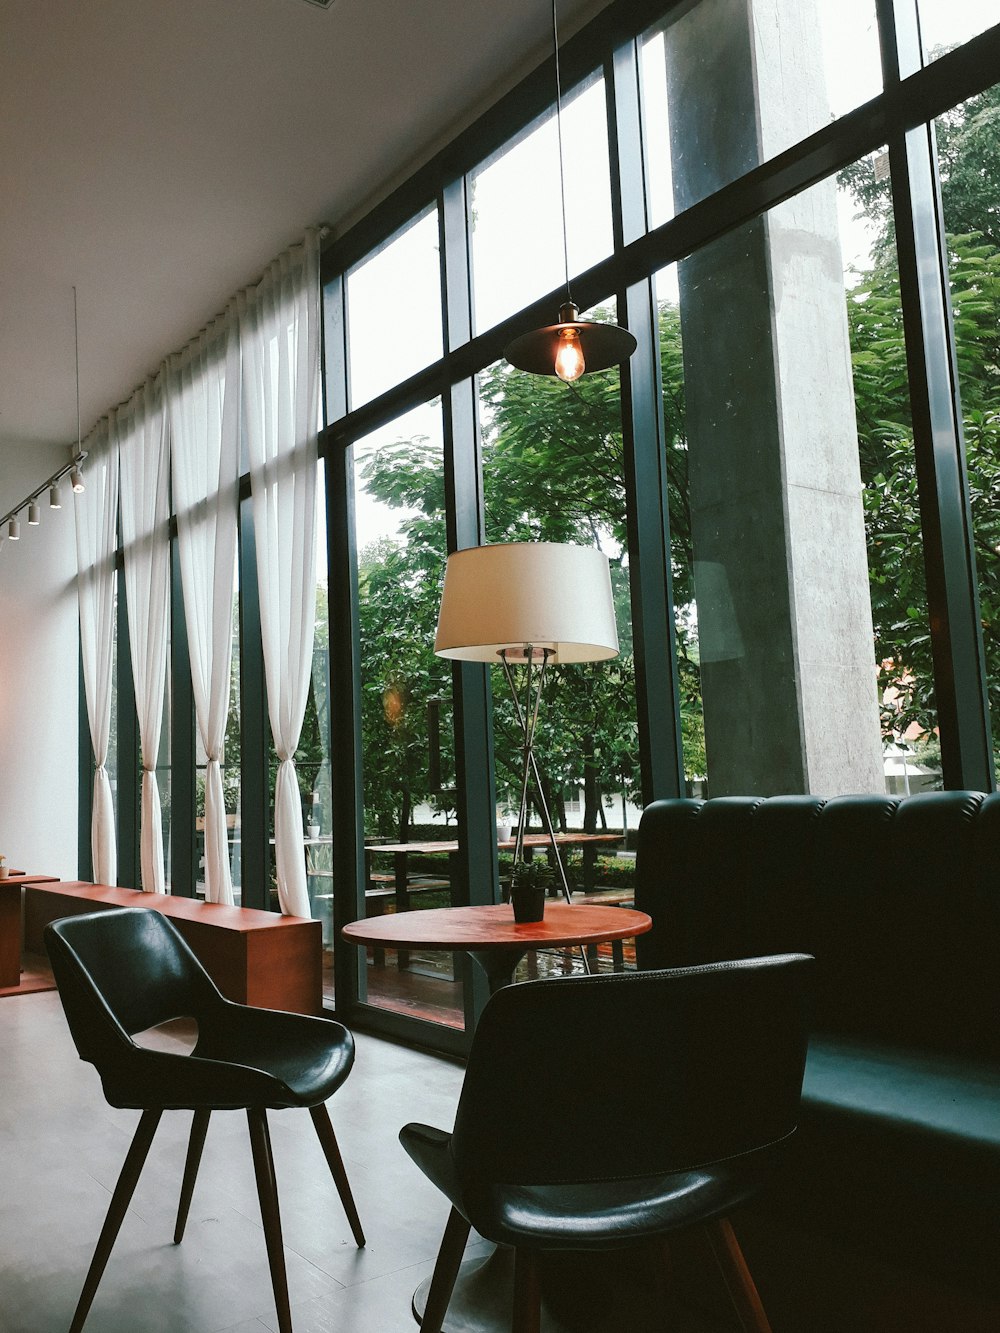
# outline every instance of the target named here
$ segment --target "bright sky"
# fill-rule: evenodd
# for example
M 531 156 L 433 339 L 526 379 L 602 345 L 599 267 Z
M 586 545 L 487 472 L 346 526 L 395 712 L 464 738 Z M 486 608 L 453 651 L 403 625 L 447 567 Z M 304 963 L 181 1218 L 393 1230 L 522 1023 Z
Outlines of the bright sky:
M 564 263 L 560 217 L 556 121 L 552 116 L 513 148 L 476 172 L 474 184 L 474 286 L 477 330 L 489 327 L 563 281 Z M 442 352 L 437 220 L 431 212 L 348 276 L 352 404 L 358 406 L 436 359 Z M 611 213 L 603 86 L 599 82 L 564 100 L 562 117 L 566 179 L 570 271 L 582 271 L 611 252 Z M 876 95 L 882 89 L 874 0 L 815 0 L 820 15 L 823 56 L 831 115 L 840 116 Z M 644 49 L 644 92 L 649 161 L 653 164 L 650 191 L 654 226 L 673 215 L 662 36 L 648 41 Z M 999 18 L 997 0 L 920 0 L 925 48 L 961 43 L 992 25 Z M 441 441 L 440 410 L 426 404 L 359 444 L 356 458 L 383 444 L 417 434 Z M 848 195 L 838 199 L 845 267 L 864 264 L 870 251 L 870 235 Z M 403 513 L 377 504 L 357 487 L 358 545 L 397 531 Z M 676 298 L 676 281 L 671 269 L 659 276 L 659 296 Z M 387 337 L 386 314 L 395 310 L 400 317 Z

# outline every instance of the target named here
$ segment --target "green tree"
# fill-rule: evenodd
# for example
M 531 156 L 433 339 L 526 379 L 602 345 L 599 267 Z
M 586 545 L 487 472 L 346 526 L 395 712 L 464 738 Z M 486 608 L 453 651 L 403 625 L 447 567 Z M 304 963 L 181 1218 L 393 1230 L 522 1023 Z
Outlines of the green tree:
M 907 384 L 906 361 L 888 179 L 878 179 L 870 158 L 841 174 L 862 210 L 878 229 L 872 264 L 849 293 L 848 300 L 877 658 L 893 696 L 882 712 L 886 737 L 915 725 L 929 738 L 937 727 L 919 505 Z M 995 747 L 1000 749 L 1000 650 L 994 630 L 1000 597 L 1000 524 L 996 502 L 1000 489 L 1000 179 L 1000 88 L 994 88 L 945 114 L 936 124 L 948 247 L 950 290 L 963 414 L 963 431 Z

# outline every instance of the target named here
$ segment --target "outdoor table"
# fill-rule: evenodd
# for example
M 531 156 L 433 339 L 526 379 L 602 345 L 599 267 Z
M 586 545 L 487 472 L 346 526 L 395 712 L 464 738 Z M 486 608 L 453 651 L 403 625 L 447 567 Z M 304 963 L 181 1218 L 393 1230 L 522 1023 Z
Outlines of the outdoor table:
M 398 903 L 405 903 L 408 871 L 408 858 L 412 855 L 447 855 L 450 862 L 459 849 L 459 842 L 455 839 L 390 843 L 373 843 L 366 846 L 365 855 L 370 878 L 371 857 L 384 854 L 393 856 L 394 874 Z M 568 832 L 556 834 L 556 843 L 561 848 L 581 848 L 595 851 L 602 846 L 610 846 L 624 842 L 623 834 Z M 536 849 L 543 850 L 551 847 L 551 840 L 546 833 L 529 833 L 524 836 L 522 845 L 530 852 Z M 514 851 L 517 839 L 513 838 L 498 841 L 498 851 Z

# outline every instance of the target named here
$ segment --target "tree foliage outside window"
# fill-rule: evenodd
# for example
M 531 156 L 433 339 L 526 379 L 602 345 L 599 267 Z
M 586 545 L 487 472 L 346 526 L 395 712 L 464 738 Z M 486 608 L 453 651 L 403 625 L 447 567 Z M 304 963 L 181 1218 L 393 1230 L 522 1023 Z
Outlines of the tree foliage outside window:
M 496 365 L 479 377 L 484 417 L 483 467 L 488 541 L 557 541 L 597 545 L 609 555 L 622 635 L 621 654 L 610 662 L 552 672 L 538 730 L 551 806 L 559 814 L 566 789 L 583 785 L 586 829 L 602 817 L 601 798 L 619 791 L 640 801 L 635 715 L 619 388 L 614 372 L 586 376 L 571 387 Z M 886 742 L 915 725 L 932 749 L 937 728 L 920 521 L 889 183 L 868 158 L 840 174 L 876 234 L 871 261 L 846 292 L 874 623 L 873 656 L 889 694 L 881 717 Z M 428 699 L 450 695 L 450 665 L 433 656 L 432 645 L 444 568 L 444 485 L 439 450 L 417 437 L 375 450 L 361 472 L 371 495 L 410 514 L 401 521 L 398 539 L 383 539 L 362 551 L 359 561 L 362 640 L 365 646 L 362 687 L 367 809 L 378 833 L 404 837 L 415 807 L 426 800 L 447 811 L 449 797 L 430 790 L 426 709 Z M 1000 609 L 1000 206 L 1000 94 L 998 87 L 947 114 L 937 124 L 949 257 L 980 598 L 995 732 L 1000 738 L 1000 649 L 994 629 Z M 680 315 L 676 302 L 659 303 L 666 469 L 685 767 L 690 777 L 706 773 L 694 591 Z M 496 779 L 500 803 L 509 808 L 518 790 L 518 732 L 510 703 L 498 687 L 495 691 Z M 449 724 L 442 718 L 445 773 L 453 773 Z
M 849 293 L 848 303 L 866 523 L 869 543 L 876 657 L 890 695 L 882 713 L 885 738 L 919 730 L 930 759 L 936 750 L 936 718 L 924 563 L 889 181 L 868 158 L 842 173 L 841 179 L 877 230 L 872 263 Z M 964 436 L 995 753 L 1000 747 L 1000 647 L 996 632 L 1000 601 L 1000 308 L 1000 86 L 945 114 L 936 124 Z

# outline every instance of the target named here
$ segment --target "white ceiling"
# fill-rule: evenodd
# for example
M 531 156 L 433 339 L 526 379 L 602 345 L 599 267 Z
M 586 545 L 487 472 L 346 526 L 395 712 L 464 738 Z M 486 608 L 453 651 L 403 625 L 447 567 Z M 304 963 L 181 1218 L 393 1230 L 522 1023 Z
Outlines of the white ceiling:
M 356 218 L 548 54 L 551 44 L 548 0 L 337 0 L 326 10 L 302 0 L 0 0 L 0 454 L 12 448 L 74 444 L 76 429 L 72 287 L 78 291 L 82 433 L 192 335 L 310 223 L 327 221 L 337 229 Z M 560 0 L 560 36 L 565 39 L 609 0 Z

